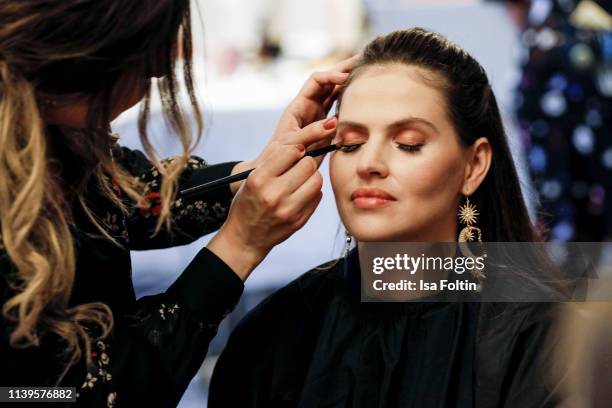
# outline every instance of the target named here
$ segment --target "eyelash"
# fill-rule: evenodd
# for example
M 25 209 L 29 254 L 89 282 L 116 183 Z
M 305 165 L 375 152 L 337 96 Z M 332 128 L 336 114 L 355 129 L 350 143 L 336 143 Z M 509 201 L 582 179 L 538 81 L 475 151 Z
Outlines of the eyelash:
M 403 144 L 397 143 L 397 147 L 401 150 L 411 153 L 418 152 L 423 145 L 421 144 L 413 144 L 415 145 Z M 343 145 L 339 150 L 345 153 L 350 153 L 358 149 L 363 143 L 356 143 L 358 144 Z
M 349 145 L 343 145 L 343 146 L 339 148 L 339 150 L 345 153 L 349 153 L 354 151 L 362 144 L 351 144 Z

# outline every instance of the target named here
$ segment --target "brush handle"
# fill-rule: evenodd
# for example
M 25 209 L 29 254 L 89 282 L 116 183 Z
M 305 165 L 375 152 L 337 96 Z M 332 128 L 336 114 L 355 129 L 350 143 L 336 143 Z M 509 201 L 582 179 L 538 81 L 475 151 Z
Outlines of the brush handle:
M 178 198 L 186 198 L 215 189 L 216 188 L 246 179 L 254 169 L 254 168 L 232 175 L 228 176 L 179 191 Z M 315 157 L 323 155 L 329 152 L 337 150 L 340 146 L 332 144 L 322 148 L 312 150 L 305 153 L 305 156 Z

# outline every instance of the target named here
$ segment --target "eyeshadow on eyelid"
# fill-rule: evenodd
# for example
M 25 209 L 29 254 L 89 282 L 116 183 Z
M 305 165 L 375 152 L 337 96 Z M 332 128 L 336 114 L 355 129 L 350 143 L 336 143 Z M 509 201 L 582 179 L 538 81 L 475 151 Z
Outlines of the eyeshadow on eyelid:
M 409 139 L 397 138 L 393 140 L 394 142 L 399 144 L 416 145 L 421 145 L 425 143 L 425 140 L 419 139 Z
M 427 138 L 426 134 L 422 131 L 410 129 L 405 130 L 401 131 L 394 135 L 395 140 L 401 139 L 399 140 L 407 140 L 417 142 L 424 142 Z

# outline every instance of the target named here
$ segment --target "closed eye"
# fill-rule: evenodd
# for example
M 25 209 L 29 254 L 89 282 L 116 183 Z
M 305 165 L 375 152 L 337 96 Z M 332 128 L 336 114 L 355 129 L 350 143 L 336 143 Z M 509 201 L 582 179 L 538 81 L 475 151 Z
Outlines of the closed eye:
M 413 153 L 419 151 L 423 144 L 405 144 L 397 143 L 397 147 L 402 150 Z M 340 146 L 339 150 L 345 153 L 349 153 L 354 151 L 358 149 L 363 143 L 354 143 L 356 144 L 351 144 Z
M 398 143 L 397 145 L 399 149 L 409 152 L 416 152 L 420 150 L 420 148 L 424 145 L 420 144 L 404 144 Z
M 339 150 L 345 153 L 349 153 L 354 151 L 358 149 L 363 143 L 358 143 L 354 144 L 344 145 L 343 146 L 339 148 Z

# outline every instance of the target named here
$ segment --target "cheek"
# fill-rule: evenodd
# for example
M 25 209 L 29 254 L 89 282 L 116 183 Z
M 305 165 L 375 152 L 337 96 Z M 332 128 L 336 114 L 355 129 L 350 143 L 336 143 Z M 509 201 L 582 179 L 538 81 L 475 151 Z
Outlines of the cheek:
M 334 152 L 330 158 L 329 166 L 329 170 L 331 185 L 336 196 L 343 191 L 342 190 L 346 185 L 346 181 L 350 174 L 350 165 L 345 158 L 339 156 Z
M 449 201 L 456 195 L 460 188 L 464 167 L 462 157 L 459 151 L 450 151 L 447 149 L 436 152 L 423 153 L 423 156 L 408 165 L 404 165 L 402 169 L 396 171 L 402 175 L 397 179 L 402 185 L 404 193 L 404 197 L 409 200 L 426 201 L 430 203 L 442 201 Z
M 355 169 L 348 158 L 335 154 L 334 153 L 330 159 L 329 170 L 330 180 L 335 200 L 336 206 L 342 222 L 346 225 L 348 221 L 346 216 L 348 209 L 347 207 L 348 203 L 347 199 L 351 193 L 350 188 L 351 184 L 351 180 L 355 175 Z

